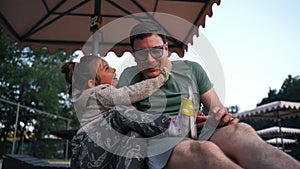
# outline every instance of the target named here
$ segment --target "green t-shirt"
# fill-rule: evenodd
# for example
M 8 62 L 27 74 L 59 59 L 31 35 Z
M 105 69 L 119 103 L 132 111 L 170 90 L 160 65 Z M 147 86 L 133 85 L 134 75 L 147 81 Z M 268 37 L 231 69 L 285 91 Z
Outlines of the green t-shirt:
M 170 115 L 177 115 L 180 107 L 181 101 L 182 96 L 188 97 L 188 89 L 191 85 L 194 94 L 195 108 L 195 112 L 198 112 L 200 108 L 200 96 L 207 91 L 212 88 L 212 84 L 203 68 L 196 62 L 186 61 L 180 61 L 172 61 L 172 68 L 171 75 L 168 81 L 161 88 L 148 98 L 138 103 L 134 104 L 139 110 L 150 113 L 166 113 Z M 125 86 L 131 85 L 146 79 L 146 77 L 138 70 L 137 66 L 133 66 L 125 69 L 121 75 L 118 86 L 120 87 Z

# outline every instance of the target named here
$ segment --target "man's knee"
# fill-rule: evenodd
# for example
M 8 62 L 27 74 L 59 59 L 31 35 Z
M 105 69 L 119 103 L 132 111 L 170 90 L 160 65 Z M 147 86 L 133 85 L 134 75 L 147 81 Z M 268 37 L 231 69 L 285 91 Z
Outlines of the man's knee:
M 190 168 L 199 168 L 197 167 L 201 166 L 204 168 L 210 168 L 206 165 L 212 164 L 209 162 L 214 162 L 219 161 L 220 157 L 219 159 L 220 154 L 223 154 L 221 150 L 217 145 L 210 141 L 201 141 L 189 140 L 185 140 L 177 145 L 174 150 L 165 168 L 169 169 L 170 168 L 186 168 L 188 163 Z
M 229 125 L 225 127 L 219 129 L 212 138 L 212 140 L 215 140 L 215 138 L 220 139 L 242 139 L 248 136 L 250 136 L 257 135 L 256 131 L 249 125 L 245 123 L 239 123 L 237 124 Z
M 238 123 L 237 125 L 239 129 L 238 131 L 243 133 L 252 134 L 256 134 L 256 132 L 253 127 L 248 124 L 244 123 L 240 122 L 242 123 Z
M 254 129 L 254 128 L 249 125 L 245 123 L 238 123 L 236 127 L 235 132 L 231 133 L 231 135 L 229 135 L 229 140 L 237 142 L 236 141 L 238 140 L 244 142 L 248 140 L 249 141 L 254 139 L 258 141 L 259 141 L 259 137 Z M 245 141 L 242 141 L 243 140 Z
M 215 153 L 220 150 L 218 146 L 212 142 L 208 141 L 202 141 L 186 140 L 188 141 L 183 141 L 183 142 L 176 146 L 175 151 L 180 157 L 189 160 L 192 158 L 201 156 L 205 157 L 206 155 L 210 155 Z

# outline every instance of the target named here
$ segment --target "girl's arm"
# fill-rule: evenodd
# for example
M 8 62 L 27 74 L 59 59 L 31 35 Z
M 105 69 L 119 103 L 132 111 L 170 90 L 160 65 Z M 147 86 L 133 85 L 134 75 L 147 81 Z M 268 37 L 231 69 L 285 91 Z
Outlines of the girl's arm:
M 161 72 L 161 74 L 157 77 L 145 80 L 130 86 L 125 86 L 120 88 L 116 88 L 111 85 L 100 85 L 100 90 L 97 89 L 96 93 L 99 101 L 105 106 L 105 107 L 110 108 L 116 105 L 131 105 L 131 103 L 134 103 L 142 100 L 147 98 L 160 88 L 161 86 L 165 84 L 169 77 L 169 73 L 167 69 L 165 67 Z

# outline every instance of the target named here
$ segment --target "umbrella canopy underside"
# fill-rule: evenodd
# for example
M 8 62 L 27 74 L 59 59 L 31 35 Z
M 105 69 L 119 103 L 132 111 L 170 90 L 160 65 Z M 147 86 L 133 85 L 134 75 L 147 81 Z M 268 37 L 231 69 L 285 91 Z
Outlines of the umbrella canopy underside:
M 298 102 L 279 101 L 275 101 L 275 102 L 270 103 L 260 106 L 259 106 L 254 109 L 234 114 L 233 116 L 239 118 L 239 119 L 266 120 L 273 120 L 275 121 L 279 119 L 286 119 L 291 118 L 300 117 L 300 103 Z
M 129 15 L 144 12 L 156 12 L 154 13 L 132 18 L 138 22 L 145 20 L 155 20 L 162 24 L 166 22 L 173 26 L 165 27 L 168 35 L 172 36 L 176 35 L 178 30 L 184 35 L 178 39 L 169 38 L 170 52 L 175 52 L 182 56 L 187 48 L 187 43 L 192 43 L 192 39 L 194 35 L 198 36 L 198 30 L 200 26 L 204 27 L 206 15 L 212 17 L 212 7 L 214 3 L 220 4 L 220 0 L 202 0 L 198 1 L 190 0 L 186 1 L 180 0 L 173 1 L 167 0 L 158 0 L 154 1 L 142 0 L 134 0 L 130 1 L 118 0 L 113 1 L 107 0 L 101 0 L 97 7 L 94 0 L 4 0 L 0 0 L 0 25 L 3 29 L 4 34 L 9 36 L 18 43 L 21 48 L 29 45 L 34 51 L 43 47 L 47 47 L 50 52 L 54 52 L 59 49 L 63 49 L 70 54 L 77 50 L 81 50 L 83 46 L 93 33 L 90 30 L 91 17 L 96 13 L 102 18 L 101 27 L 106 27 L 104 26 L 119 18 Z M 118 56 L 122 56 L 125 51 L 130 51 L 129 40 L 125 39 L 120 41 L 115 45 L 116 42 L 110 41 L 109 37 L 101 36 L 99 46 L 112 45 L 108 50 L 115 52 Z M 167 19 L 161 20 L 155 16 L 155 13 L 163 13 L 179 17 L 189 22 L 197 28 L 197 29 L 186 25 L 173 25 L 177 23 L 172 23 L 172 19 Z M 101 55 L 107 54 L 107 49 L 103 51 L 99 51 Z

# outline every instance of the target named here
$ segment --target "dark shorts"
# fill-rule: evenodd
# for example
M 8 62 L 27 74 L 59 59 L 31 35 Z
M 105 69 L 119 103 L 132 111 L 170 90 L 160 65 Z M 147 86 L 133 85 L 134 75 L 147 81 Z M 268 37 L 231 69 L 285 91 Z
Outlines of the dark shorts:
M 147 166 L 148 164 L 149 169 L 161 169 L 165 167 L 173 151 L 175 146 L 179 143 L 185 140 L 191 140 L 191 138 L 187 137 L 167 137 L 169 138 L 165 138 L 154 140 L 148 141 L 147 154 L 148 152 Z M 197 132 L 198 137 L 201 133 L 202 127 L 198 127 Z
M 189 140 L 191 138 L 183 137 L 168 137 L 164 138 L 158 139 L 148 141 L 147 153 L 148 155 L 147 164 L 149 168 L 150 169 L 161 169 L 167 164 L 168 160 L 172 153 L 175 146 L 179 143 L 185 140 Z

